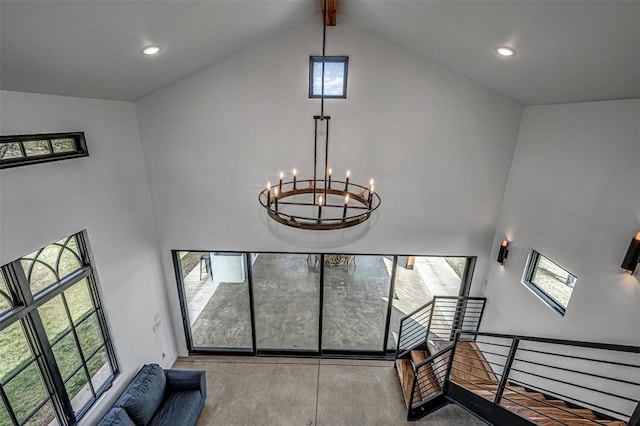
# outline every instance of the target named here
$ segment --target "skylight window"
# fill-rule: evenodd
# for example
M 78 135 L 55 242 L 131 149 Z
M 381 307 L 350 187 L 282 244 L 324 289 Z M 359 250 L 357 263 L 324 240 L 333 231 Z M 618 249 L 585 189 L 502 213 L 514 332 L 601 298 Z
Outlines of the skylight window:
M 346 98 L 348 66 L 348 56 L 324 56 L 324 98 Z M 323 56 L 310 56 L 309 86 L 309 98 L 320 98 L 322 95 L 322 80 Z

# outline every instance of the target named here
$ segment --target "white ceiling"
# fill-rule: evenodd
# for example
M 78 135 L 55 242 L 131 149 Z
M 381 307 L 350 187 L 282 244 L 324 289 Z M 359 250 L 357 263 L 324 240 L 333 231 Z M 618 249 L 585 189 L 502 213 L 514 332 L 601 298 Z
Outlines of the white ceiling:
M 310 18 L 316 13 L 316 2 L 311 0 L 219 0 L 200 1 L 178 0 L 169 1 L 159 0 L 73 0 L 69 1 L 47 0 L 34 1 L 26 0 L 10 1 L 0 0 L 0 85 L 2 89 L 109 99 L 135 100 L 248 46 L 254 45 Z M 154 57 L 146 57 L 140 54 L 142 47 L 149 44 L 160 44 L 164 51 Z
M 161 1 L 43 0 L 0 1 L 0 85 L 2 89 L 110 99 L 135 100 L 233 53 L 304 22 L 318 12 L 318 0 L 212 0 L 195 2 L 188 0 Z M 370 30 L 426 55 L 450 68 L 525 104 L 543 104 L 640 97 L 640 1 L 474 0 L 340 0 L 341 14 Z M 143 57 L 138 51 L 147 43 L 159 43 L 165 49 L 156 58 Z M 501 44 L 511 44 L 518 52 L 514 58 L 499 58 L 492 49 Z
M 640 1 L 520 0 L 487 1 L 363 0 L 344 0 L 344 14 L 380 34 L 412 48 L 465 75 L 525 104 L 543 104 L 640 97 Z M 518 54 L 510 58 L 499 57 L 492 49 L 503 44 L 514 46 Z

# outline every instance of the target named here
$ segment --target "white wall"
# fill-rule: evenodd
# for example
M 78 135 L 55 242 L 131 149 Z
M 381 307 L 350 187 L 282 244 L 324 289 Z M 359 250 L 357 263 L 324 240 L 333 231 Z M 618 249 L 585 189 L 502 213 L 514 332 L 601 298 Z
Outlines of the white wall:
M 331 115 L 330 166 L 340 175 L 349 167 L 354 180 L 365 183 L 373 175 L 383 203 L 376 224 L 358 241 L 338 244 L 332 250 L 367 253 L 390 253 L 479 256 L 475 282 L 485 276 L 485 270 L 520 121 L 522 106 L 442 67 L 421 56 L 343 19 L 337 27 L 329 28 L 327 55 L 350 55 L 348 100 L 327 100 L 325 113 Z M 321 23 L 316 18 L 248 50 L 242 51 L 137 102 L 140 129 L 176 334 L 183 354 L 185 350 L 175 279 L 170 256 L 171 249 L 313 251 L 318 245 L 297 246 L 273 237 L 258 206 L 257 195 L 267 181 L 276 182 L 279 171 L 297 167 L 301 176 L 310 176 L 313 156 L 313 115 L 319 113 L 319 100 L 308 100 L 308 55 L 321 53 Z M 471 288 L 478 293 L 478 283 Z
M 512 241 L 509 256 L 503 267 L 491 261 L 485 296 L 489 299 L 482 329 L 542 336 L 635 345 L 640 345 L 640 270 L 632 277 L 619 269 L 631 239 L 640 228 L 640 99 L 563 105 L 525 107 L 524 114 L 491 255 L 494 260 L 500 240 L 507 238 Z M 521 281 L 526 259 L 532 247 L 579 277 L 566 313 L 563 318 L 543 304 Z
M 154 362 L 167 365 L 172 362 L 176 350 L 169 318 L 157 240 L 134 103 L 84 99 L 25 93 L 2 91 L 0 95 L 1 129 L 2 135 L 15 134 L 85 131 L 90 157 L 9 169 L 0 170 L 0 264 L 4 264 L 45 245 L 83 229 L 87 229 L 101 290 L 102 298 L 122 375 L 96 407 L 88 414 L 82 423 L 89 424 L 105 411 L 108 405 L 121 391 L 124 385 L 143 363 Z M 159 312 L 162 324 L 156 333 L 151 333 L 154 317 Z M 163 351 L 168 355 L 164 360 L 161 355 Z

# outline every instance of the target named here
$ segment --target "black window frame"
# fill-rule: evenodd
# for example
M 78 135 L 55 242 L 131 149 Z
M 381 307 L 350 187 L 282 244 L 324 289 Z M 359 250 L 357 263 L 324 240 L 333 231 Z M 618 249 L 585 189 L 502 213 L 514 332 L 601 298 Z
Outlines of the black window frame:
M 577 280 L 577 276 L 545 255 L 534 249 L 532 249 L 526 265 L 522 280 L 521 282 L 537 295 L 546 305 L 562 316 L 564 316 L 569 305 L 570 300 L 573 295 L 573 288 L 566 307 L 564 306 L 551 295 L 542 288 L 534 281 L 535 274 L 539 265 L 541 257 L 543 258 L 565 271 L 566 273 L 574 278 L 574 287 Z
M 1 155 L 3 145 L 7 145 L 16 143 L 19 144 L 22 156 L 17 158 L 4 159 L 0 154 L 0 169 L 31 165 L 62 160 L 89 156 L 84 132 L 70 132 L 65 133 L 30 134 L 26 135 L 6 135 L 0 136 L 0 153 Z M 45 154 L 34 156 L 27 156 L 24 143 L 30 141 L 46 141 L 50 152 Z M 73 139 L 73 151 L 55 153 L 51 142 L 56 139 Z
M 32 355 L 31 359 L 24 362 L 0 384 L 0 404 L 8 411 L 10 424 L 19 425 L 26 423 L 46 404 L 50 403 L 58 423 L 63 426 L 76 424 L 112 385 L 119 373 L 119 369 L 97 285 L 96 273 L 92 266 L 92 260 L 87 241 L 87 230 L 68 236 L 65 245 L 74 237 L 81 265 L 72 272 L 37 292 L 33 293 L 21 258 L 0 267 L 0 272 L 13 298 L 13 306 L 0 314 L 0 332 L 18 324 L 21 328 Z M 18 421 L 5 387 L 21 372 L 33 364 L 37 365 L 37 372 L 47 394 L 45 401 L 39 401 L 35 408 L 23 418 L 22 423 Z M 69 323 L 68 327 L 54 337 L 48 335 L 39 310 L 47 303 L 56 298 L 60 299 Z M 54 353 L 54 346 L 69 336 L 73 336 L 73 344 L 79 356 L 79 365 L 65 378 L 62 374 Z M 77 285 L 86 285 L 92 308 L 74 320 L 65 293 Z M 84 372 L 88 380 L 84 386 L 90 386 L 91 397 L 75 410 L 71 403 L 72 397 L 66 389 L 66 383 L 73 379 L 80 372 Z M 91 361 L 103 352 L 112 373 L 103 382 L 95 385 L 90 373 Z M 96 321 L 101 340 L 86 353 L 79 331 L 89 321 Z M 57 262 L 63 254 L 61 249 Z M 44 247 L 48 247 L 59 243 L 52 243 Z
M 395 355 L 396 347 L 388 347 L 391 321 L 391 312 L 393 308 L 396 278 L 395 272 L 391 272 L 382 350 L 348 349 L 328 349 L 323 347 L 323 318 L 325 305 L 324 290 L 325 283 L 324 272 L 326 267 L 325 256 L 332 254 L 304 251 L 289 252 L 285 251 L 242 251 L 219 249 L 197 250 L 180 249 L 171 251 L 174 267 L 174 271 L 187 349 L 190 355 L 258 356 L 278 356 L 342 358 L 392 360 Z M 256 336 L 256 312 L 254 290 L 254 277 L 252 263 L 252 256 L 261 254 L 286 254 L 307 255 L 308 266 L 315 266 L 311 256 L 319 255 L 321 259 L 317 262 L 320 274 L 319 291 L 319 304 L 318 341 L 317 350 L 283 349 L 267 349 L 258 347 Z M 210 347 L 198 346 L 194 341 L 190 322 L 188 300 L 184 279 L 182 262 L 179 254 L 183 252 L 239 254 L 245 257 L 245 271 L 247 278 L 249 305 L 251 324 L 252 347 Z M 455 255 L 450 257 L 466 258 L 465 267 L 461 280 L 459 296 L 469 296 L 473 276 L 477 260 L 476 256 Z M 444 256 L 417 254 L 402 254 L 342 252 L 333 254 L 364 256 L 381 256 L 393 259 L 392 271 L 396 270 L 400 258 L 415 256 L 438 257 Z M 201 265 L 200 267 L 209 268 L 209 266 Z
M 349 56 L 324 56 L 324 63 L 344 63 L 343 90 L 343 94 L 338 96 L 324 94 L 325 99 L 347 99 L 347 86 L 349 62 Z M 323 56 L 310 56 L 309 61 L 309 98 L 323 98 L 321 94 L 317 95 L 313 93 L 314 69 L 314 64 L 323 62 Z

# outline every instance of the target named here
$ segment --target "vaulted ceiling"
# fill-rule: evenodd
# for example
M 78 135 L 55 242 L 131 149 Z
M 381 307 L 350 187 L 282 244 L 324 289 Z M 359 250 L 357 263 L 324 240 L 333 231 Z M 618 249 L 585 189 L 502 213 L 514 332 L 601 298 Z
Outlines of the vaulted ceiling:
M 320 13 L 318 0 L 258 0 L 162 1 L 148 0 L 134 1 L 86 0 L 62 1 L 3 0 L 0 4 L 0 85 L 2 89 L 110 99 L 135 100 L 227 56 L 302 23 Z M 523 104 L 559 103 L 640 97 L 640 1 L 555 1 L 533 0 L 514 1 L 390 0 L 340 0 L 339 26 L 341 16 L 430 58 Z M 140 49 L 151 42 L 164 46 L 162 54 L 152 58 L 141 57 Z M 513 46 L 518 52 L 513 58 L 496 56 L 494 48 L 504 44 Z

